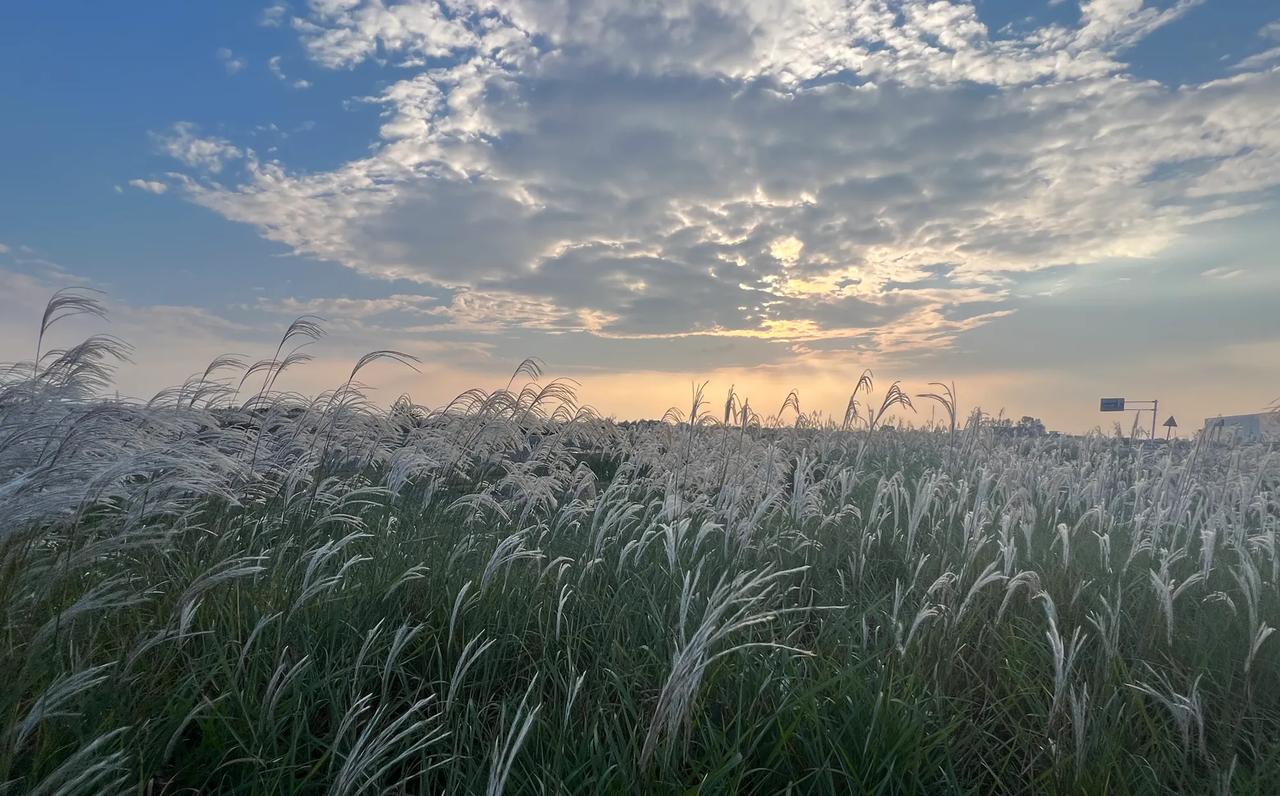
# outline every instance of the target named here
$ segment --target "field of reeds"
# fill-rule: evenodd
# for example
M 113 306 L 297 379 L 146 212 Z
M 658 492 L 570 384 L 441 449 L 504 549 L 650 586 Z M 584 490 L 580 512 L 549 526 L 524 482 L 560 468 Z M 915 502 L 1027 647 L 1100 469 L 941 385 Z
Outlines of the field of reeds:
M 102 312 L 92 295 L 68 290 L 52 301 L 31 360 L 0 369 L 0 793 L 190 793 L 1273 793 L 1280 789 L 1280 534 L 1280 461 L 1261 445 L 1144 445 L 1105 436 L 1014 438 L 957 415 L 951 390 L 912 399 L 942 406 L 943 427 L 882 429 L 885 412 L 911 399 L 895 387 L 880 397 L 869 377 L 859 382 L 843 423 L 803 415 L 793 395 L 774 416 L 732 396 L 713 407 L 700 400 L 656 423 L 616 424 L 580 407 L 572 389 L 525 363 L 504 390 L 467 392 L 446 406 L 374 406 L 360 382 L 370 367 L 413 366 L 405 354 L 377 351 L 355 364 L 348 381 L 318 398 L 287 394 L 275 386 L 322 334 L 315 318 L 299 319 L 265 361 L 225 358 L 148 402 L 106 399 L 123 343 L 103 335 L 61 350 L 52 347 L 63 317 Z

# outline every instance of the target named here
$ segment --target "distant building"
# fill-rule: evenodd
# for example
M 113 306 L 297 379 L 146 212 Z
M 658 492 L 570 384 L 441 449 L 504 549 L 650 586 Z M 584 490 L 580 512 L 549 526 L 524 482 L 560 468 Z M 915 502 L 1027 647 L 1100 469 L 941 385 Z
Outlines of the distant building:
M 1212 417 L 1205 420 L 1204 433 L 1208 436 L 1225 440 L 1233 439 L 1243 441 L 1280 442 L 1280 412 L 1271 411 L 1244 415 Z

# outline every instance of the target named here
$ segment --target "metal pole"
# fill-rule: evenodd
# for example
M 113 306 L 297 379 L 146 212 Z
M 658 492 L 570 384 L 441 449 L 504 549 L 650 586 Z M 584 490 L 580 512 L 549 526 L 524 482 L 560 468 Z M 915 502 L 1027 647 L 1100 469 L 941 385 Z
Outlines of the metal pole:
M 1158 410 L 1158 400 L 1153 400 L 1151 440 L 1155 439 L 1156 426 Z

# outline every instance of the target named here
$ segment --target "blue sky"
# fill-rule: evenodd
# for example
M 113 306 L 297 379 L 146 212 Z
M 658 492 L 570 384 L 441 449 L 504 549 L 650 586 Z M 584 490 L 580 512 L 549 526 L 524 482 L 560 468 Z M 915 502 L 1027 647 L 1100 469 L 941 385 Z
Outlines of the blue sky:
M 300 389 L 327 387 L 359 351 L 395 346 L 425 359 L 423 375 L 387 372 L 369 379 L 390 397 L 403 390 L 430 404 L 469 386 L 499 383 L 524 356 L 541 356 L 551 373 L 579 379 L 585 400 L 620 416 L 658 415 L 703 378 L 771 402 L 797 387 L 807 408 L 837 411 L 864 366 L 913 386 L 955 379 L 968 405 L 1042 416 L 1052 426 L 1077 430 L 1109 420 L 1094 412 L 1099 393 L 1154 396 L 1189 420 L 1257 409 L 1280 395 L 1280 269 L 1275 261 L 1280 152 L 1280 7 L 1263 0 L 928 1 L 924 0 L 692 0 L 649 4 L 604 0 L 43 3 L 14 0 L 0 9 L 0 359 L 22 359 L 47 292 L 67 284 L 95 285 L 111 298 L 115 331 L 136 344 L 135 362 L 120 371 L 121 390 L 140 395 L 181 379 L 219 351 L 266 352 L 291 315 L 318 312 L 331 331 Z

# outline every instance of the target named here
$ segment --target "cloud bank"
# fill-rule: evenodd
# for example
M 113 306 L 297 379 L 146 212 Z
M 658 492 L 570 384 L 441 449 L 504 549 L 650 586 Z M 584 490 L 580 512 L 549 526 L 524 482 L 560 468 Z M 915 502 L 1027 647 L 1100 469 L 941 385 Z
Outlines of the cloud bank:
M 389 82 L 359 101 L 375 104 L 384 114 L 371 151 L 332 170 L 305 171 L 183 122 L 156 136 L 160 147 L 188 169 L 182 187 L 187 197 L 304 255 L 335 261 L 370 277 L 412 280 L 422 295 L 393 297 L 396 307 L 357 303 L 335 308 L 357 319 L 408 308 L 426 330 L 582 332 L 604 340 L 756 337 L 810 349 L 884 353 L 946 347 L 960 335 L 1005 314 L 1018 275 L 1059 266 L 1162 254 L 1194 225 L 1249 213 L 1270 203 L 1280 177 L 1280 72 L 1265 58 L 1224 67 L 1218 80 L 1171 87 L 1130 75 L 1124 60 L 1130 48 L 1198 3 L 1091 0 L 1081 4 L 1077 22 L 991 31 L 972 3 L 913 0 L 680 0 L 674 3 L 621 0 L 314 0 L 293 14 L 276 5 L 264 22 L 292 28 L 310 60 L 327 69 L 380 68 Z

